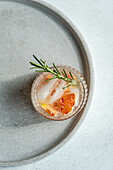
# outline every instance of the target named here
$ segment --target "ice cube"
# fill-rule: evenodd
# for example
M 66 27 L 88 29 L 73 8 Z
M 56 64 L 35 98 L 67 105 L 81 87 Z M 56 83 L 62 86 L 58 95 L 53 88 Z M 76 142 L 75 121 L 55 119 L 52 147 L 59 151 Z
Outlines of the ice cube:
M 42 88 L 38 90 L 37 95 L 38 100 L 42 100 L 45 101 L 51 90 L 51 89 L 54 85 L 57 80 L 55 79 L 53 80 L 48 81 L 48 83 L 46 85 L 42 86 Z
M 57 80 L 57 81 L 54 86 L 53 90 L 54 92 L 51 96 L 49 103 L 50 104 L 51 104 L 57 100 L 57 99 L 61 97 L 64 92 L 64 89 L 63 88 L 66 84 L 66 82 L 62 80 Z

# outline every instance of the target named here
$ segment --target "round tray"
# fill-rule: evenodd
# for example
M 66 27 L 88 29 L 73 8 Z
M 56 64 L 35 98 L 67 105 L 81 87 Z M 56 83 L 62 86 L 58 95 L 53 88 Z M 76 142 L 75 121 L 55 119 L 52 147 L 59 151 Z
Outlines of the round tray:
M 44 2 L 25 0 L 1 0 L 0 3 L 0 51 L 1 52 L 0 59 L 0 126 L 0 166 L 15 166 L 30 163 L 42 159 L 60 148 L 71 137 L 81 124 L 87 112 L 91 102 L 93 91 L 94 77 L 92 61 L 87 45 L 77 29 L 62 13 Z M 50 67 L 54 61 L 57 65 L 64 64 L 71 66 L 77 69 L 83 75 L 87 82 L 89 90 L 89 97 L 85 109 L 77 115 L 67 120 L 58 122 L 46 119 L 36 112 L 31 103 L 30 95 L 31 85 L 37 74 L 33 71 L 29 70 L 30 66 L 29 61 L 33 60 L 32 56 L 33 54 L 49 63 Z

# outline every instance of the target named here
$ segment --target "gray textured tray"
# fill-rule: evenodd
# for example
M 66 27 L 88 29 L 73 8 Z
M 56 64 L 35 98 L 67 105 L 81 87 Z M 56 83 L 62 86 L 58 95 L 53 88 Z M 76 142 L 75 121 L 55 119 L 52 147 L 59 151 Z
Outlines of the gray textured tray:
M 39 160 L 52 153 L 60 147 L 71 137 L 81 124 L 89 108 L 93 92 L 94 78 L 92 61 L 86 44 L 79 32 L 73 24 L 57 10 L 44 2 L 25 0 L 5 1 L 0 1 L 0 166 L 15 166 L 30 163 L 36 160 Z M 51 67 L 53 61 L 58 65 L 63 64 L 63 65 L 67 64 L 77 69 L 82 73 L 86 80 L 89 88 L 89 96 L 87 104 L 84 111 L 68 120 L 57 122 L 46 119 L 36 112 L 31 103 L 30 92 L 31 85 L 36 75 L 34 72 L 29 70 L 29 61 L 33 60 L 31 55 L 34 54 L 39 58 L 45 59 Z

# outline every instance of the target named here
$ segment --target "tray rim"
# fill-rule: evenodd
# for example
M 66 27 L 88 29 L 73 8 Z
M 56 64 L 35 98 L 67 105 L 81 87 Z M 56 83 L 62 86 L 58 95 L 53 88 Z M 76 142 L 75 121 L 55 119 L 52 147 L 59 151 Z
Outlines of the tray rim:
M 59 17 L 70 27 L 71 31 L 73 31 L 76 35 L 80 44 L 84 50 L 86 54 L 88 61 L 90 73 L 90 84 L 89 89 L 90 87 L 87 103 L 87 105 L 86 105 L 84 110 L 82 111 L 84 112 L 80 118 L 77 124 L 76 125 L 76 130 L 74 125 L 74 128 L 66 135 L 67 136 L 55 146 L 49 150 L 40 155 L 36 156 L 26 159 L 18 161 L 9 161 L 11 162 L 0 161 L 0 167 L 13 167 L 20 166 L 32 163 L 43 159 L 52 154 L 58 150 L 66 144 L 74 135 L 78 130 L 85 119 L 86 116 L 88 111 L 89 111 L 92 101 L 93 97 L 95 82 L 95 78 L 93 60 L 87 44 L 85 40 L 82 35 L 78 29 L 66 15 L 61 11 L 49 3 L 44 1 L 45 0 L 1 0 L 1 2 L 11 2 L 24 4 L 34 3 L 44 7 L 45 8 L 49 9 L 53 13 Z M 32 6 L 31 4 L 29 5 Z

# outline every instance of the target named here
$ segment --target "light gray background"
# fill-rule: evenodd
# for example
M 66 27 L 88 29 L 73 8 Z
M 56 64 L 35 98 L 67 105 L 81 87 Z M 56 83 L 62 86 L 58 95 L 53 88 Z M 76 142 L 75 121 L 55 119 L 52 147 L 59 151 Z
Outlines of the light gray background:
M 80 31 L 87 43 L 89 47 L 93 60 L 95 72 L 95 86 L 94 95 L 91 107 L 89 111 L 85 120 L 80 128 L 71 140 L 55 153 L 44 159 L 36 163 L 19 167 L 7 168 L 2 168 L 0 169 L 15 170 L 76 170 L 112 170 L 113 168 L 113 91 L 112 87 L 113 83 L 113 0 L 99 0 L 101 1 L 95 0 L 94 1 L 88 0 L 44 0 L 57 8 L 65 14 L 77 27 Z

